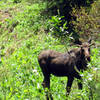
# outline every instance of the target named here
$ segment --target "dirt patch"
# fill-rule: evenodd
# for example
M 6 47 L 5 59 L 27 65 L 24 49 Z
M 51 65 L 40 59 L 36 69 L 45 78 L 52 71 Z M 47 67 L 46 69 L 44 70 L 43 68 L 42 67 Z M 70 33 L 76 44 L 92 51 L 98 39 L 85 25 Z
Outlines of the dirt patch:
M 3 11 L 5 10 L 0 10 L 0 22 L 3 23 L 4 23 L 5 19 L 7 19 L 11 17 L 12 17 L 12 14 L 11 16 L 8 10 Z

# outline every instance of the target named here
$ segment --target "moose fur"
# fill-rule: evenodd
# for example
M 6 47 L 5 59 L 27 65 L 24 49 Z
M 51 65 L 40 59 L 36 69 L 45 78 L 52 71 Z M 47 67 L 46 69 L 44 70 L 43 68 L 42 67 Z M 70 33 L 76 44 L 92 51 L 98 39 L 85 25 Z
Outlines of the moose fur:
M 50 86 L 50 75 L 52 74 L 56 76 L 62 77 L 63 76 L 67 76 L 68 78 L 66 89 L 66 95 L 69 95 L 71 88 L 74 78 L 76 78 L 80 80 L 81 80 L 81 81 L 78 81 L 78 85 L 79 89 L 82 89 L 82 85 L 82 79 L 79 73 L 80 70 L 84 71 L 87 67 L 88 60 L 90 63 L 90 39 L 88 42 L 84 43 L 77 48 L 73 49 L 68 52 L 64 53 L 60 53 L 56 51 L 52 50 L 45 50 L 40 53 L 38 57 L 38 61 L 44 77 L 43 83 L 42 84 L 44 88 L 48 88 L 49 90 Z M 48 93 L 46 95 L 47 100 L 49 100 L 50 97 L 51 99 L 52 100 L 53 100 L 52 94 Z

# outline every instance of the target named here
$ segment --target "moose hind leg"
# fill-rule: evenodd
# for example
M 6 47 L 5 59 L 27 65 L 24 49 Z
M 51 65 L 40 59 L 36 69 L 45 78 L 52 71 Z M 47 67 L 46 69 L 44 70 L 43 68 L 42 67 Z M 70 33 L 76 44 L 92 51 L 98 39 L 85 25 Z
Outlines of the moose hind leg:
M 46 95 L 46 100 L 49 100 L 49 93 L 48 93 L 50 86 L 50 77 L 44 77 L 44 79 L 42 85 L 45 91 Z
M 50 100 L 48 99 L 51 98 L 51 100 L 53 100 L 53 98 L 50 92 L 50 74 L 48 70 L 46 65 L 42 65 L 41 67 L 44 78 L 43 83 L 42 81 L 42 85 L 45 91 L 46 95 L 46 100 Z
M 46 94 L 46 100 L 49 100 L 49 98 L 52 100 L 53 100 L 52 94 L 50 92 L 50 77 L 44 77 L 44 80 L 42 84 Z
M 43 88 L 48 88 L 49 90 L 50 86 L 50 77 L 44 77 L 44 79 L 42 83 Z

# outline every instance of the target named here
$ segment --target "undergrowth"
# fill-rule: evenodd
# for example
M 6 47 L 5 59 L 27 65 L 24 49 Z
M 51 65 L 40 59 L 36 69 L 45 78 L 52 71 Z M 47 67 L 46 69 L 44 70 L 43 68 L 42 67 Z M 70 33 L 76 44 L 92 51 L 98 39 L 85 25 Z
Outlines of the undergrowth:
M 43 88 L 41 84 L 43 80 L 43 76 L 37 60 L 38 55 L 42 50 L 51 49 L 61 52 L 66 52 L 70 49 L 75 47 L 73 46 L 69 47 L 71 35 L 65 38 L 58 38 L 53 35 L 58 32 L 57 36 L 58 35 L 62 35 L 60 34 L 66 32 L 66 23 L 64 23 L 63 27 L 58 28 L 60 21 L 58 20 L 62 17 L 56 16 L 54 16 L 50 19 L 45 16 L 41 15 L 42 11 L 46 8 L 45 2 L 35 3 L 31 4 L 27 2 L 21 2 L 16 4 L 12 2 L 8 2 L 4 3 L 5 2 L 0 1 L 0 13 L 2 13 L 2 16 L 0 16 L 0 19 L 2 19 L 0 23 L 0 99 L 3 100 L 41 100 L 45 99 L 45 94 Z M 92 48 L 91 46 L 91 61 L 88 65 L 89 69 L 83 73 L 79 73 L 83 76 L 83 87 L 85 87 L 81 90 L 78 90 L 77 85 L 77 81 L 79 80 L 75 80 L 73 84 L 71 93 L 68 98 L 68 100 L 99 100 L 100 98 L 99 94 L 100 88 L 99 82 L 100 74 L 99 67 L 100 69 L 100 48 Z M 67 98 L 65 97 L 67 78 L 65 77 L 56 77 L 52 75 L 51 80 L 51 91 L 55 100 L 64 100 Z M 52 29 L 48 32 L 46 30 L 48 29 Z M 8 8 L 7 10 L 5 9 Z

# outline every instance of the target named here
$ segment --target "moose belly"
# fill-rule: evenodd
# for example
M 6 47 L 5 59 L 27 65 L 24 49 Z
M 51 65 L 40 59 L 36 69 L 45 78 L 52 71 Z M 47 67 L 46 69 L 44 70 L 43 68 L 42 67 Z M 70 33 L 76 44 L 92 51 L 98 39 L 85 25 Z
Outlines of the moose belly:
M 69 69 L 68 67 L 67 69 L 67 67 L 63 65 L 60 65 L 56 66 L 58 65 L 54 65 L 49 67 L 50 73 L 56 76 L 68 76 L 69 72 L 68 68 Z
M 55 75 L 58 76 L 67 76 L 73 73 L 74 69 L 73 65 L 74 67 L 74 63 L 70 60 L 70 57 L 66 57 L 64 56 L 62 57 L 58 57 L 54 59 L 52 59 L 48 67 L 49 67 L 49 69 L 50 73 Z

